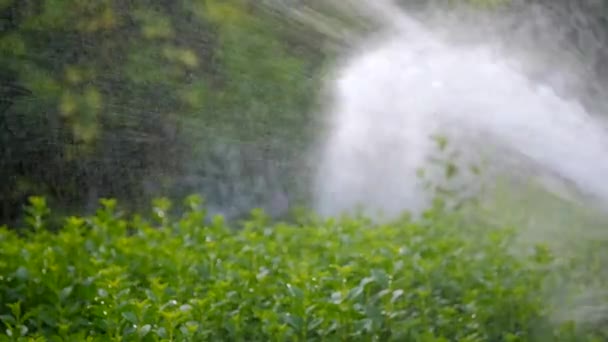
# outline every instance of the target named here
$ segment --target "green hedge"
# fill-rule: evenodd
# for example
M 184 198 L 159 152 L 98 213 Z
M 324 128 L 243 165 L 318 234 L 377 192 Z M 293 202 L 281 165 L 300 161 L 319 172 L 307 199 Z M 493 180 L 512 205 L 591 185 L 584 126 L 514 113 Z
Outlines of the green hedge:
M 424 220 L 415 223 L 405 218 L 389 224 L 376 225 L 363 218 L 321 220 L 306 214 L 293 223 L 270 223 L 262 212 L 256 210 L 240 230 L 229 229 L 218 216 L 204 224 L 205 212 L 200 199 L 193 197 L 185 200 L 185 211 L 173 218 L 168 201 L 157 201 L 149 220 L 140 217 L 122 218 L 114 200 L 104 200 L 95 217 L 67 217 L 64 228 L 57 233 L 45 229 L 45 217 L 49 211 L 43 199 L 35 197 L 27 211 L 29 228 L 0 230 L 0 311 L 1 341 L 357 341 L 601 341 L 583 334 L 573 323 L 558 325 L 549 318 L 553 309 L 545 299 L 546 287 L 555 272 L 554 259 L 546 248 L 537 247 L 529 256 L 510 254 L 513 231 L 504 229 L 484 230 L 466 225 L 456 216 L 437 210 L 429 211 Z

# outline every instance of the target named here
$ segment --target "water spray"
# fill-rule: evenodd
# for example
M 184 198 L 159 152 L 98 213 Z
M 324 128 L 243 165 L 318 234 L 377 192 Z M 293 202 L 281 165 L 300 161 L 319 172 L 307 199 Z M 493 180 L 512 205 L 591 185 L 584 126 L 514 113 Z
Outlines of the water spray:
M 360 44 L 334 73 L 330 88 L 331 99 L 326 120 L 326 138 L 321 148 L 315 195 L 316 209 L 322 214 L 337 215 L 364 207 L 370 215 L 396 216 L 405 211 L 419 213 L 430 205 L 431 197 L 419 176 L 419 169 L 430 169 L 430 177 L 437 177 L 440 171 L 432 171 L 429 161 L 436 151 L 432 136 L 444 136 L 470 160 L 482 156 L 489 161 L 490 170 L 526 176 L 532 173 L 542 180 L 552 177 L 572 184 L 577 192 L 608 204 L 608 184 L 602 180 L 608 172 L 608 163 L 604 162 L 608 149 L 608 137 L 602 120 L 596 115 L 592 115 L 574 98 L 565 98 L 550 84 L 533 80 L 523 72 L 526 61 L 505 55 L 492 44 L 460 44 L 432 31 L 390 2 L 375 2 L 366 12 L 385 23 L 384 30 Z M 555 68 L 552 78 L 567 81 L 577 76 L 569 69 L 562 70 Z M 477 177 L 462 175 L 456 182 L 475 184 Z

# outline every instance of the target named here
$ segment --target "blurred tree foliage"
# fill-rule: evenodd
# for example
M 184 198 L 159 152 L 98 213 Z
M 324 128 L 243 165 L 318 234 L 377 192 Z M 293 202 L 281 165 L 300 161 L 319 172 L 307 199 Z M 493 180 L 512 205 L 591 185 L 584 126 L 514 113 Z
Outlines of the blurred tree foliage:
M 0 0 L 0 223 L 14 221 L 28 195 L 46 195 L 55 207 L 78 212 L 95 207 L 99 197 L 115 197 L 133 208 L 141 207 L 152 196 L 172 194 L 178 196 L 198 192 L 207 198 L 211 207 L 223 208 L 225 215 L 236 215 L 255 206 L 266 207 L 278 198 L 305 196 L 306 173 L 301 158 L 315 127 L 313 116 L 320 74 L 329 51 L 326 47 L 341 39 L 340 25 L 364 27 L 356 17 L 332 21 L 331 1 L 303 0 L 298 1 L 276 0 Z M 581 50 L 600 49 L 588 55 L 593 74 L 606 75 L 608 20 L 607 1 L 580 0 L 505 0 L 515 11 L 532 3 L 546 7 L 557 22 L 568 24 L 564 34 Z M 307 8 L 326 12 L 325 21 L 287 20 L 285 8 Z M 450 0 L 417 0 L 406 3 L 411 7 L 435 6 L 455 2 Z M 588 45 L 590 39 L 582 31 L 607 44 Z M 497 3 L 493 0 L 468 0 L 477 3 Z
M 235 198 L 259 206 L 265 193 L 290 190 L 290 177 L 298 168 L 296 161 L 312 126 L 310 116 L 317 84 L 316 76 L 325 56 L 315 40 L 324 38 L 305 33 L 256 7 L 254 1 L 238 0 L 0 0 L 0 219 L 0 223 L 14 220 L 26 197 L 33 194 L 45 195 L 67 210 L 84 210 L 96 205 L 99 197 L 113 196 L 136 208 L 151 196 L 171 192 L 179 195 L 199 191 L 222 205 Z

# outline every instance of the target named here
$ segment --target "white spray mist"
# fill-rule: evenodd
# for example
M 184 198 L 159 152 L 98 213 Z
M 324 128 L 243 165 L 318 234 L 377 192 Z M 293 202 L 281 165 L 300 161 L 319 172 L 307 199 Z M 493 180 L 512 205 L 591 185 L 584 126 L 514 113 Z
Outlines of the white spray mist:
M 359 12 L 375 16 L 385 24 L 384 31 L 361 44 L 351 56 L 337 69 L 330 88 L 331 101 L 327 121 L 327 135 L 320 152 L 321 158 L 318 169 L 314 203 L 318 212 L 327 215 L 337 215 L 361 208 L 371 215 L 380 214 L 391 217 L 406 211 L 416 214 L 428 206 L 431 194 L 424 189 L 418 170 L 429 166 L 428 159 L 437 149 L 430 136 L 444 135 L 462 151 L 473 157 L 482 153 L 487 146 L 494 146 L 528 165 L 534 165 L 535 172 L 553 174 L 570 182 L 580 191 L 608 203 L 608 182 L 604 182 L 604 175 L 608 175 L 608 138 L 603 123 L 595 116 L 590 115 L 580 103 L 560 96 L 549 85 L 530 80 L 503 52 L 498 53 L 493 44 L 465 45 L 451 42 L 433 33 L 397 7 L 386 1 L 374 1 L 373 6 Z M 486 154 L 492 167 L 500 170 L 522 164 L 505 163 L 506 154 Z M 568 79 L 570 70 L 559 70 L 557 64 L 552 79 Z M 515 166 L 513 174 L 529 169 Z M 476 182 L 472 179 L 461 178 L 460 182 Z

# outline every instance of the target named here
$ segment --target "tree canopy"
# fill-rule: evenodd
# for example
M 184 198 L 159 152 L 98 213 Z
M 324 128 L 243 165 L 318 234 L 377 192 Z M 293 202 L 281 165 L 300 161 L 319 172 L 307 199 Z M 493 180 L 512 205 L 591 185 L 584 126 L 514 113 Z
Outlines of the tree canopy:
M 217 202 L 259 200 L 251 175 L 267 175 L 259 186 L 287 189 L 291 183 L 284 176 L 304 143 L 316 88 L 315 75 L 323 60 L 323 52 L 310 41 L 316 37 L 297 33 L 298 28 L 283 22 L 252 2 L 243 0 L 137 1 L 108 0 L 82 1 L 57 0 L 21 1 L 3 0 L 0 4 L 0 89 L 2 96 L 0 117 L 1 161 L 0 216 L 4 221 L 13 218 L 27 196 L 35 194 L 46 195 L 67 208 L 85 209 L 96 205 L 98 197 L 111 196 L 126 199 L 132 204 L 150 195 L 165 192 L 202 192 Z

